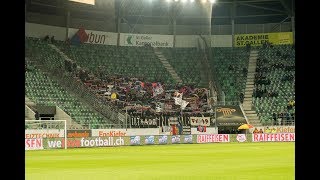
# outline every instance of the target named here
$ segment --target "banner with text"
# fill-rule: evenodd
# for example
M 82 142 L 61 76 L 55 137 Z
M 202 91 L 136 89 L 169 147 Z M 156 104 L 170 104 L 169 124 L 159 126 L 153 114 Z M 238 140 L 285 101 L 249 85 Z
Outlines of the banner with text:
M 262 129 L 262 133 L 295 133 L 295 126 L 263 126 L 259 127 L 254 127 L 259 131 L 261 131 Z M 253 132 L 256 129 L 252 129 Z
M 246 143 L 251 142 L 295 142 L 295 133 L 271 133 L 269 134 L 210 134 L 188 135 L 162 135 L 156 136 L 152 135 L 146 136 L 130 136 L 118 137 L 112 136 L 106 137 L 96 137 L 68 138 L 65 144 L 64 138 L 32 138 L 34 139 L 26 138 L 25 141 L 25 150 L 57 149 L 63 149 L 67 143 L 67 148 L 106 147 L 119 146 L 142 145 L 157 145 L 174 144 L 207 143 L 230 142 Z
M 26 129 L 25 132 L 25 139 L 31 138 L 29 139 L 40 138 L 51 138 L 64 137 L 64 129 Z
M 147 34 L 129 34 L 121 33 L 120 36 L 120 46 L 142 46 L 161 47 L 173 47 L 173 36 L 171 35 L 165 35 Z
M 216 117 L 217 125 L 220 126 L 239 126 L 243 124 L 247 123 L 243 113 L 240 108 L 240 106 L 218 106 L 214 109 L 216 109 Z
M 67 138 L 71 138 L 84 137 L 91 137 L 92 133 L 91 135 L 91 129 L 87 130 L 67 130 Z
M 279 33 L 273 33 L 253 34 L 241 34 L 235 35 L 234 40 L 235 47 L 243 47 L 249 44 L 252 46 L 260 46 L 264 44 L 265 43 L 270 43 L 274 45 L 278 45 L 293 44 L 293 36 L 292 32 L 281 32 Z
M 269 141 L 276 142 L 280 142 L 295 141 L 295 133 L 273 133 L 263 134 L 255 133 L 257 134 L 252 134 L 252 142 L 264 142 Z
M 214 127 L 198 126 L 199 127 L 191 128 L 191 133 L 192 135 L 197 134 L 218 134 L 218 128 Z
M 197 135 L 197 143 L 205 143 L 222 142 L 230 142 L 230 139 L 229 134 L 211 134 L 205 135 L 201 134 L 203 135 Z
M 83 40 L 84 43 L 94 44 L 113 45 L 117 45 L 117 33 L 107 32 L 84 29 L 84 33 L 86 33 L 80 37 L 80 36 L 77 38 L 86 37 Z M 78 33 L 79 29 L 69 28 L 68 31 L 68 38 L 71 39 L 75 36 L 76 36 L 80 35 Z
M 203 126 L 210 126 L 210 117 L 190 117 L 190 120 L 191 126 L 200 126 L 198 125 Z
M 44 149 L 43 144 L 43 139 L 41 138 L 37 138 L 33 139 L 25 139 L 25 150 L 39 150 Z
M 129 137 L 84 137 L 80 138 L 68 138 L 67 141 L 67 148 L 71 148 L 90 147 L 99 147 L 118 146 L 129 145 Z M 46 138 L 44 139 L 43 140 L 43 146 L 47 149 L 57 149 L 64 148 L 65 144 L 65 142 L 63 138 Z
M 108 136 L 127 136 L 144 135 L 159 135 L 159 128 L 134 128 L 130 129 L 93 129 L 91 130 L 92 134 L 93 137 L 97 136 L 101 137 Z

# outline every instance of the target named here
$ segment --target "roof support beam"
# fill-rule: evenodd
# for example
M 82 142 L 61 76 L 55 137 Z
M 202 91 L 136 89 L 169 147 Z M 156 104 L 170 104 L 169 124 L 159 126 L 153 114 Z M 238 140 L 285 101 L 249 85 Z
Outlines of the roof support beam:
M 292 12 L 293 13 L 289 6 L 288 5 L 284 0 L 280 0 L 280 1 L 282 5 L 285 9 L 288 15 L 291 16 L 292 16 Z
M 243 3 L 255 3 L 270 2 L 277 2 L 280 0 L 250 0 L 252 1 L 249 0 L 247 1 L 238 1 L 239 4 L 240 2 Z M 217 3 L 222 4 L 227 4 L 234 3 L 232 1 L 228 2 L 222 2 L 218 1 Z
M 254 7 L 255 8 L 267 10 L 277 12 L 284 13 L 288 13 L 286 11 L 282 11 L 277 9 L 269 8 L 261 6 L 254 5 L 245 3 L 239 3 L 239 4 L 250 7 Z
M 260 17 L 275 16 L 283 16 L 288 14 L 262 14 L 260 15 L 250 15 L 236 16 L 236 18 L 245 18 Z

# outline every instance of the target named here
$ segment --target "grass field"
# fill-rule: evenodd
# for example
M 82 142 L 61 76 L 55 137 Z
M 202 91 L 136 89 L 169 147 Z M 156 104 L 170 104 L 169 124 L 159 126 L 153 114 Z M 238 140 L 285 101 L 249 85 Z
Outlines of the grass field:
M 190 180 L 201 180 L 205 179 L 220 180 L 291 180 L 295 179 L 295 163 L 294 142 L 270 142 L 266 143 L 228 143 L 194 144 L 161 145 L 143 146 L 131 146 L 96 148 L 83 148 L 60 150 L 26 151 L 25 157 L 26 180 L 133 180 L 169 180 L 173 179 Z

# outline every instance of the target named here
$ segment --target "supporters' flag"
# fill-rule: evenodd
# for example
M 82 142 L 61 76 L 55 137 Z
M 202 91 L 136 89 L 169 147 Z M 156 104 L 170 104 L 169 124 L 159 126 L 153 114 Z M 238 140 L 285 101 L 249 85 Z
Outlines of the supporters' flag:
M 183 111 L 185 108 L 185 107 L 190 103 L 184 100 L 182 100 L 183 93 L 181 93 L 175 92 L 175 96 L 177 97 L 173 97 L 175 101 L 176 106 L 177 105 L 181 105 L 180 106 Z
M 145 87 L 145 83 L 144 82 L 140 82 L 140 85 L 143 89 Z
M 164 91 L 164 90 L 161 84 L 160 83 L 156 83 L 158 84 L 154 87 L 153 88 L 153 97 L 154 97 L 163 93 Z
M 190 103 L 184 100 L 182 100 L 181 109 L 184 110 L 185 108 L 185 107 Z
M 87 33 L 86 33 L 84 28 L 80 28 L 77 32 L 76 35 L 79 36 L 81 44 L 82 43 L 83 43 L 87 41 L 89 37 Z
M 86 33 L 84 28 L 80 28 L 77 32 L 71 39 L 71 44 L 74 45 L 78 45 L 87 41 L 89 37 L 87 33 Z
M 79 36 L 75 35 L 71 38 L 71 44 L 74 45 L 79 45 L 81 43 L 80 40 Z
M 156 104 L 156 112 L 162 112 L 163 110 L 164 103 L 160 103 L 160 102 Z

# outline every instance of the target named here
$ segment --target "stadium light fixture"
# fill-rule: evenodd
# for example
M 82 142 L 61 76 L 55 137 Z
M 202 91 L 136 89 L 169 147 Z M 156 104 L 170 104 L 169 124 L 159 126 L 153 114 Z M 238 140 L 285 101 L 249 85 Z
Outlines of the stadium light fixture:
M 181 0 L 182 3 L 184 3 L 188 0 Z
M 201 0 L 202 3 L 206 3 L 208 1 L 206 0 Z
M 192 3 L 196 0 L 190 0 L 191 4 Z
M 214 4 L 216 1 L 217 0 L 210 0 L 210 3 Z
M 180 0 L 175 0 L 175 2 L 178 2 Z
M 165 0 L 169 3 L 173 0 Z

